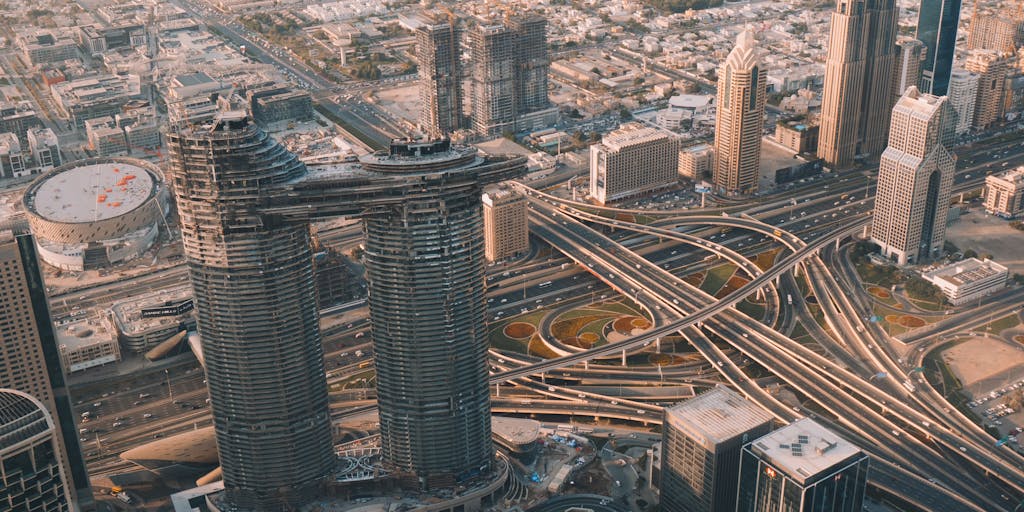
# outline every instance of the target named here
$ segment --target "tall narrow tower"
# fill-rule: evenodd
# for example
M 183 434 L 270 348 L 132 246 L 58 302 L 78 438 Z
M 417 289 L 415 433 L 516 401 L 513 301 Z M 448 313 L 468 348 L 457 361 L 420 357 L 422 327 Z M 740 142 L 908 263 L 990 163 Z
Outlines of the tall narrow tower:
M 471 104 L 473 130 L 482 135 L 500 135 L 505 131 L 514 130 L 516 103 L 518 64 L 515 53 L 515 33 L 502 23 L 481 20 L 470 31 L 471 75 L 472 99 Z
M 753 31 L 745 30 L 739 34 L 737 43 L 718 73 L 718 111 L 716 120 L 714 182 L 717 189 L 728 196 L 745 195 L 757 192 L 760 160 L 761 139 L 763 131 L 767 74 L 761 69 L 755 37 Z
M 835 169 L 850 167 L 856 154 L 879 154 L 884 146 L 888 126 L 891 97 L 891 79 L 896 57 L 895 42 L 898 16 L 893 0 L 839 0 L 831 18 L 818 150 L 818 156 Z
M 926 48 L 926 57 L 922 67 L 921 88 L 922 92 L 940 96 L 946 95 L 954 58 L 954 52 L 961 7 L 961 0 L 922 0 L 920 7 L 916 38 L 924 43 Z
M 920 81 L 922 63 L 926 56 L 926 48 L 921 41 L 907 37 L 900 37 L 896 44 L 896 62 L 892 79 L 891 104 L 895 105 L 909 86 L 916 86 Z
M 526 113 L 548 108 L 550 104 L 548 93 L 548 73 L 550 66 L 546 35 L 547 19 L 538 15 L 527 15 L 512 18 L 508 21 L 510 28 L 516 32 L 516 54 L 517 62 L 516 91 L 516 114 Z
M 312 281 L 308 224 L 312 220 L 345 216 L 364 218 L 370 315 L 374 344 L 383 460 L 396 475 L 424 487 L 446 486 L 489 471 L 494 463 L 491 441 L 483 275 L 484 267 L 481 196 L 482 186 L 525 174 L 525 158 L 480 157 L 474 148 L 454 146 L 447 140 L 422 143 L 398 141 L 388 151 L 365 156 L 359 162 L 310 171 L 242 113 L 228 111 L 206 126 L 182 129 L 168 137 L 172 159 L 170 173 L 181 214 L 183 239 L 195 293 L 227 500 L 239 509 L 277 510 L 308 501 L 333 467 L 322 353 Z
M 457 18 L 451 16 L 444 20 L 434 18 L 428 20 L 416 30 L 416 52 L 420 77 L 419 96 L 421 106 L 420 115 L 421 129 L 430 137 L 442 137 L 462 128 L 462 106 L 463 102 L 460 42 L 462 31 Z

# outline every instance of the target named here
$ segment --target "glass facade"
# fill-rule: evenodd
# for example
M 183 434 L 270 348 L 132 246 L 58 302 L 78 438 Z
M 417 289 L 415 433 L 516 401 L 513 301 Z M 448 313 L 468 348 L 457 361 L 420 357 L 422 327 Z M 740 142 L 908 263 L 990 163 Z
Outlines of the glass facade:
M 916 37 L 926 45 L 926 57 L 922 67 L 921 90 L 924 92 L 939 96 L 946 96 L 953 62 L 957 30 L 961 7 L 961 0 L 922 0 L 920 10 Z
M 862 510 L 868 474 L 869 458 L 861 452 L 802 480 L 795 479 L 757 454 L 757 450 L 749 445 L 743 449 L 740 472 L 737 512 L 856 512 Z

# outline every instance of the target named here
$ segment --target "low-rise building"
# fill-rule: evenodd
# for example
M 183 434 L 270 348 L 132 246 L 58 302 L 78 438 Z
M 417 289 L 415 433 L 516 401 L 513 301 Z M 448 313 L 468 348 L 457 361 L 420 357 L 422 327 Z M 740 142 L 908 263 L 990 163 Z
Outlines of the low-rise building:
M 14 101 L 0 100 L 0 133 L 10 132 L 15 134 L 21 143 L 27 143 L 27 131 L 32 128 L 41 127 L 42 123 L 35 111 L 31 102 L 26 100 L 20 101 Z
M 922 274 L 922 278 L 932 283 L 941 289 L 951 304 L 956 305 L 961 305 L 990 294 L 1001 289 L 1007 285 L 1008 268 L 988 259 L 982 261 L 975 258 L 970 258 Z
M 485 238 L 485 255 L 488 261 L 500 261 L 526 253 L 529 249 L 529 234 L 527 212 L 527 199 L 521 195 L 509 189 L 500 188 L 486 192 L 482 197 Z
M 36 29 L 19 34 L 17 39 L 18 45 L 22 52 L 24 60 L 31 65 L 36 65 L 60 62 L 70 59 L 77 58 L 77 46 L 75 41 L 68 36 L 60 34 L 53 30 L 47 29 Z
M 111 315 L 120 340 L 128 351 L 139 354 L 144 353 L 174 335 L 184 330 L 194 330 L 196 325 L 193 307 L 191 287 L 186 285 L 132 298 L 115 303 L 111 308 Z
M 120 127 L 118 127 L 114 119 L 108 116 L 85 121 L 85 128 L 90 149 L 94 151 L 97 156 L 118 156 L 127 154 L 127 146 L 124 133 Z
M 29 149 L 36 167 L 42 172 L 62 165 L 62 159 L 59 147 L 59 141 L 55 133 L 49 128 L 33 128 L 28 130 L 27 135 Z
M 250 89 L 247 94 L 253 116 L 261 124 L 268 124 L 281 121 L 306 121 L 313 118 L 312 98 L 307 91 L 296 91 L 286 86 L 272 85 L 270 86 Z
M 20 177 L 27 174 L 25 160 L 18 137 L 12 133 L 0 133 L 0 178 Z
M 678 179 L 679 139 L 669 132 L 635 123 L 630 123 L 602 137 L 602 142 L 590 146 L 590 196 L 600 204 L 640 195 L 676 184 Z
M 66 373 L 72 373 L 94 367 L 120 361 L 121 355 L 116 336 L 107 318 L 100 316 L 69 322 L 59 320 L 55 321 L 56 335 L 62 365 Z
M 696 181 L 703 179 L 711 174 L 714 156 L 712 145 L 706 144 L 700 144 L 680 149 L 679 153 L 678 172 L 681 177 Z
M 806 124 L 803 121 L 793 120 L 791 121 L 781 121 L 776 124 L 775 138 L 778 143 L 797 153 L 810 153 L 816 151 L 818 140 L 818 135 L 819 127 Z
M 1024 165 L 1001 175 L 990 175 L 986 178 L 985 197 L 985 208 L 987 212 L 1008 219 L 1012 219 L 1024 213 Z
M 141 96 L 141 84 L 138 76 L 99 75 L 98 76 L 57 83 L 50 87 L 53 100 L 61 115 L 67 118 L 78 128 L 84 128 L 86 120 L 108 116 L 113 116 L 121 112 L 121 107 L 132 99 Z

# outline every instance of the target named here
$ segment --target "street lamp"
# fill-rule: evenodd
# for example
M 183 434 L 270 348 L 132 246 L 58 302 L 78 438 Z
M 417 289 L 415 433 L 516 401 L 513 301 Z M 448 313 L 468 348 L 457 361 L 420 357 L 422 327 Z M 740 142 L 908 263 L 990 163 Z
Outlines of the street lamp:
M 171 386 L 171 382 L 170 378 L 169 369 L 165 369 L 165 373 L 167 381 L 167 386 L 169 394 L 169 398 L 172 402 L 173 404 L 173 391 Z

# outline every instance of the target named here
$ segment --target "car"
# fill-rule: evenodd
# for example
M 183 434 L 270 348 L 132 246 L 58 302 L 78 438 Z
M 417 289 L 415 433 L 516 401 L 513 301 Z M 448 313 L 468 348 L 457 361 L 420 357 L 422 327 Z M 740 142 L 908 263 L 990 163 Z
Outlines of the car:
M 153 417 L 153 414 L 151 413 L 147 413 L 143 415 L 144 420 L 145 419 L 149 419 Z

